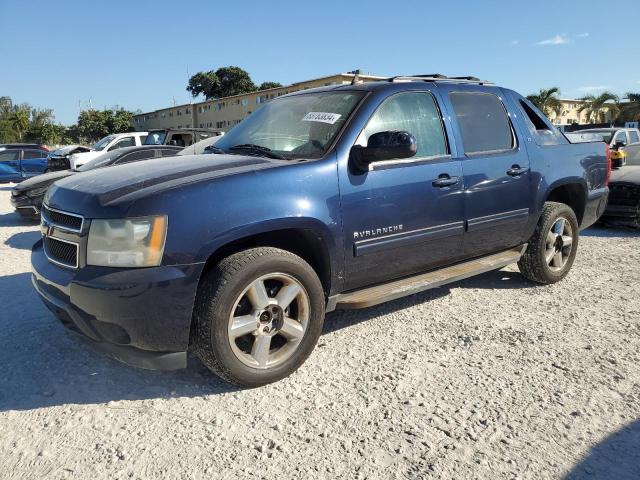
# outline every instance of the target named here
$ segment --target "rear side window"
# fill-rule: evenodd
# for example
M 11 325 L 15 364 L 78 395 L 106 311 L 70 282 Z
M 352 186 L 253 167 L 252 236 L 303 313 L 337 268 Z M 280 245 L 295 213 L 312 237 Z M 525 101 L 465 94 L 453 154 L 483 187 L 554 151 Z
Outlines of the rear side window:
M 356 143 L 365 146 L 371 134 L 387 131 L 406 131 L 415 136 L 417 144 L 417 152 L 414 159 L 439 156 L 449 154 L 440 113 L 432 95 L 426 92 L 413 92 L 396 94 L 385 100 L 372 116 L 360 137 Z
M 150 158 L 154 157 L 155 152 L 154 149 L 146 149 L 126 154 L 116 161 L 116 164 L 120 165 L 121 164 L 133 162 Z
M 640 142 L 640 137 L 637 131 L 629 131 L 630 144 L 631 143 L 636 143 Z
M 25 150 L 23 153 L 23 159 L 39 159 L 44 158 L 47 156 L 46 152 L 39 150 Z
M 501 101 L 495 94 L 455 92 L 450 94 L 450 97 L 461 133 L 463 145 L 466 154 L 482 153 L 508 150 L 514 148 L 514 140 L 510 122 L 505 109 Z
M 176 156 L 179 150 L 171 149 L 163 149 L 159 151 L 159 155 L 157 156 L 167 157 L 172 156 Z

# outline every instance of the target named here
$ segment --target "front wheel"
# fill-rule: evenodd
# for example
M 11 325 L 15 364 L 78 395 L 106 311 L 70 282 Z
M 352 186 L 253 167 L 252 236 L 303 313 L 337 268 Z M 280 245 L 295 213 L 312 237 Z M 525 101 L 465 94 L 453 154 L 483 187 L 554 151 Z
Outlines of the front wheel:
M 570 270 L 576 255 L 579 236 L 579 227 L 577 219 L 572 209 L 565 204 L 554 202 L 546 202 L 537 226 L 528 244 L 526 251 L 518 262 L 518 266 L 522 274 L 528 279 L 541 284 L 552 284 L 564 278 Z
M 192 343 L 198 356 L 208 368 L 226 380 L 239 386 L 254 387 L 277 381 L 289 375 L 299 368 L 313 350 L 321 332 L 324 318 L 325 298 L 321 283 L 311 266 L 301 258 L 287 251 L 269 247 L 244 250 L 225 258 L 205 275 L 199 288 L 194 315 L 195 334 Z

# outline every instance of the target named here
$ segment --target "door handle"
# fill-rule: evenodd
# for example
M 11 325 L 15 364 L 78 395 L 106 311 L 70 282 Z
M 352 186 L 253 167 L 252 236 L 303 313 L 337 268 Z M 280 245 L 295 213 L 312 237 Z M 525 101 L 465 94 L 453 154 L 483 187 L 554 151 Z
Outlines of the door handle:
M 446 174 L 440 174 L 438 178 L 432 182 L 433 187 L 442 188 L 454 185 L 458 183 L 459 177 L 455 176 L 451 177 L 450 175 Z
M 511 167 L 506 173 L 510 176 L 518 176 L 526 172 L 530 169 L 526 167 L 521 168 L 520 166 L 516 164 Z

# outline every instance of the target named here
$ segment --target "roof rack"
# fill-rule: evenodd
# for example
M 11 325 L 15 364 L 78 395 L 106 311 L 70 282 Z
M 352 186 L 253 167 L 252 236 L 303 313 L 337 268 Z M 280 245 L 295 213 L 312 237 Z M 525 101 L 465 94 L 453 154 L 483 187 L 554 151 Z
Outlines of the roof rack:
M 389 82 L 407 82 L 411 81 L 438 82 L 465 83 L 484 85 L 493 85 L 493 83 L 485 80 L 481 80 L 474 76 L 462 76 L 450 77 L 435 73 L 437 74 L 421 75 L 399 76 L 390 77 L 386 80 Z

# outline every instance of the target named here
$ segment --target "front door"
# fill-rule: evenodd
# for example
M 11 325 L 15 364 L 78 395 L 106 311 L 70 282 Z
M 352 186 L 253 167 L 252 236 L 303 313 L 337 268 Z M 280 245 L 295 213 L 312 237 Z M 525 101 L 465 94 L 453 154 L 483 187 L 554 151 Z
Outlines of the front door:
M 0 150 L 0 182 L 11 182 L 20 181 L 22 177 L 20 171 L 20 159 L 19 161 L 20 152 L 18 149 Z
M 527 227 L 530 218 L 532 197 L 530 165 L 526 149 L 518 141 L 518 136 L 503 102 L 502 93 L 498 88 L 481 88 L 471 85 L 462 86 L 440 85 L 449 108 L 456 120 L 456 135 L 464 179 L 464 203 L 466 222 L 466 230 L 464 242 L 464 254 L 471 257 L 515 246 L 526 241 Z
M 374 162 L 366 173 L 351 168 L 340 169 L 340 186 L 345 244 L 345 289 L 353 289 L 430 269 L 452 261 L 461 255 L 464 226 L 462 188 L 462 172 L 460 159 L 452 158 L 450 148 L 451 140 L 436 101 L 437 91 L 413 91 L 398 93 L 386 98 L 375 111 L 356 140 L 356 145 L 366 146 L 368 139 L 372 134 L 385 131 L 408 131 L 417 139 L 417 155 L 408 159 Z

